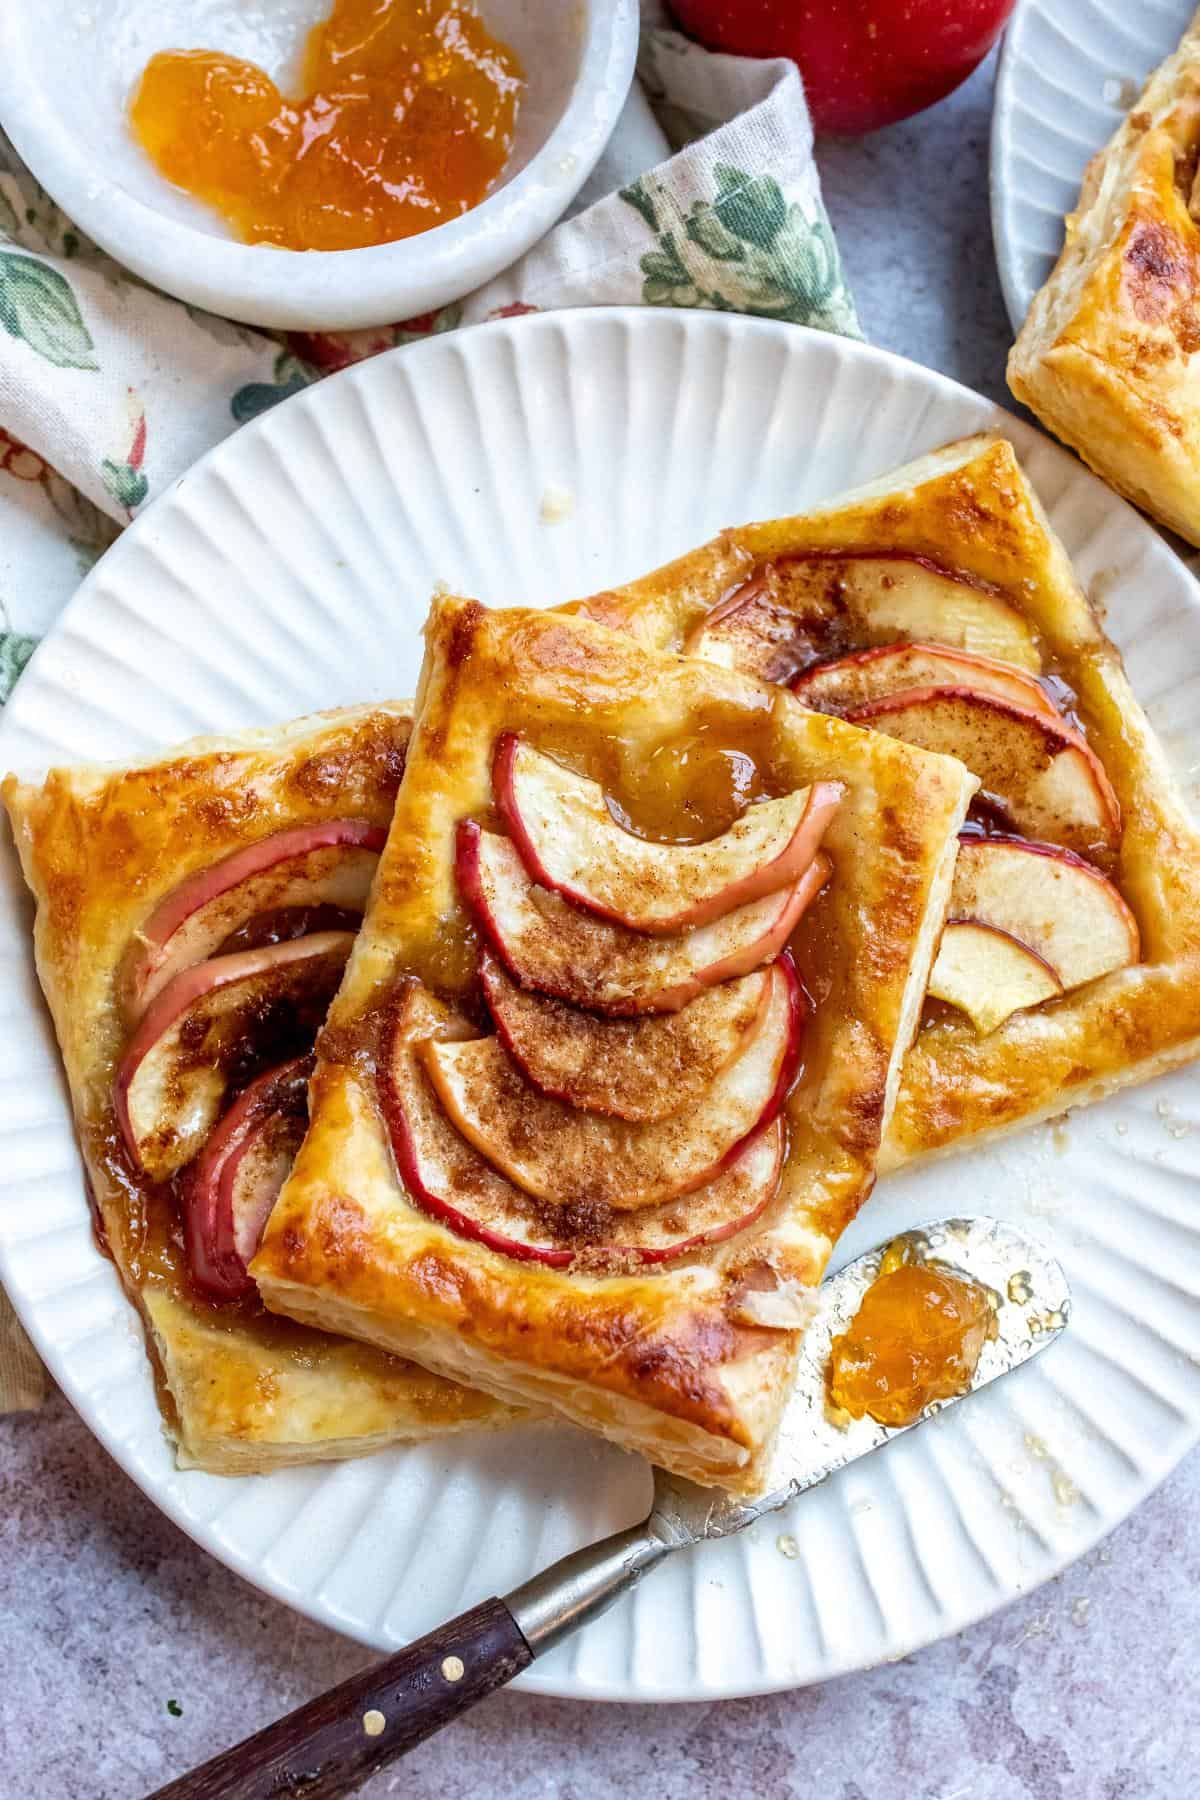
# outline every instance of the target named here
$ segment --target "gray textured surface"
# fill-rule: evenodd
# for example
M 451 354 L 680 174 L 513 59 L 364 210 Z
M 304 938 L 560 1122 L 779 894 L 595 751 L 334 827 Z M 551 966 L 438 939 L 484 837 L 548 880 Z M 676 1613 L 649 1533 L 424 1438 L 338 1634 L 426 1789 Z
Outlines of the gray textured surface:
M 1007 406 L 1014 404 L 1004 382 L 1004 366 L 1011 338 L 995 264 L 988 205 L 988 149 L 994 57 L 954 95 L 924 115 L 862 139 L 830 141 L 817 146 L 824 193 L 868 340 L 937 369 Z
M 362 1790 L 368 1799 L 443 1800 L 447 1794 L 619 1800 L 636 1791 L 661 1800 L 1186 1800 L 1200 1790 L 1200 1693 L 1192 1652 L 1200 1630 L 1200 1459 L 1193 1458 L 1106 1544 L 1056 1582 L 957 1638 L 876 1671 L 789 1696 L 682 1708 L 594 1707 L 505 1694 Z M 131 1800 L 362 1665 L 363 1652 L 264 1599 L 185 1540 L 115 1468 L 67 1406 L 57 1397 L 44 1413 L 0 1420 L 0 1795 L 10 1800 Z M 1001 399 L 1008 335 L 993 265 L 986 201 L 990 68 L 931 115 L 863 142 L 822 147 L 826 194 L 869 336 Z

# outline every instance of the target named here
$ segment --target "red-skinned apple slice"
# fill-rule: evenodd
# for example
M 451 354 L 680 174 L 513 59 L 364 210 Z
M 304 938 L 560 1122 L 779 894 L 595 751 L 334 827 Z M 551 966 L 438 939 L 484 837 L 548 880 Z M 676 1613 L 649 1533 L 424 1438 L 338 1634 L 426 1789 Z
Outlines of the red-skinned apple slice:
M 1055 845 L 1001 837 L 965 838 L 960 843 L 950 906 L 953 916 L 996 926 L 1036 952 L 1055 972 L 1067 990 L 1137 962 L 1141 956 L 1138 922 L 1114 884 L 1087 862 Z
M 663 1263 L 733 1237 L 757 1220 L 777 1194 L 784 1149 L 784 1131 L 781 1119 L 759 1132 L 712 1182 L 683 1201 L 618 1215 L 595 1207 L 571 1210 L 540 1206 L 489 1165 L 446 1118 L 422 1066 L 416 1047 L 426 1040 L 461 1041 L 472 1036 L 472 1028 L 419 987 L 411 990 L 396 1010 L 381 1069 L 381 1096 L 401 1178 L 415 1205 L 462 1236 L 515 1259 L 565 1269 L 582 1257 L 593 1270 Z
M 256 916 L 292 908 L 325 906 L 362 913 L 387 830 L 360 820 L 332 820 L 296 827 L 264 837 L 185 879 L 158 904 L 137 935 L 124 962 L 121 977 L 122 1002 L 127 1022 L 133 1025 L 160 990 L 181 970 L 212 955 L 233 932 Z
M 217 1119 L 234 1069 L 251 1052 L 267 1053 L 274 1042 L 311 1042 L 321 1025 L 355 938 L 351 932 L 324 932 L 261 949 L 214 958 L 182 971 L 161 991 L 141 1019 L 121 1060 L 114 1086 L 114 1107 L 122 1136 L 135 1163 L 155 1179 L 165 1179 L 192 1159 Z
M 449 1120 L 495 1168 L 528 1193 L 555 1205 L 598 1206 L 624 1212 L 661 1204 L 713 1181 L 754 1132 L 765 1129 L 781 1110 L 799 1067 L 804 1001 L 794 967 L 786 956 L 773 966 L 771 994 L 757 1027 L 737 1058 L 717 1077 L 697 1104 L 660 1121 L 642 1124 L 585 1113 L 542 1095 L 527 1082 L 496 1037 L 460 1043 L 427 1042 L 417 1051 Z
M 1052 699 L 1033 676 L 1002 661 L 932 643 L 899 643 L 859 651 L 804 671 L 792 684 L 793 691 L 806 705 L 830 713 L 844 713 L 882 697 L 915 689 L 967 687 L 1057 719 L 1061 716 Z
M 255 1288 L 247 1269 L 307 1127 L 307 1084 L 314 1063 L 311 1052 L 267 1071 L 245 1089 L 209 1136 L 204 1148 L 183 1179 L 185 1247 L 192 1275 L 200 1289 L 215 1299 L 233 1299 Z
M 513 843 L 466 820 L 459 825 L 457 845 L 457 885 L 494 952 L 518 984 L 614 1017 L 678 1011 L 705 989 L 746 974 L 773 960 L 784 948 L 803 913 L 830 877 L 829 861 L 820 853 L 794 888 L 742 906 L 712 924 L 672 937 L 649 937 L 590 915 L 532 882 Z
M 847 712 L 847 721 L 876 729 L 922 748 L 956 756 L 979 778 L 986 793 L 1002 804 L 1018 831 L 1083 852 L 1113 851 L 1120 842 L 1120 808 L 1104 768 L 1081 734 L 1063 720 L 1045 716 L 969 688 L 928 688 L 880 698 Z
M 599 916 L 645 934 L 672 934 L 709 923 L 740 906 L 794 884 L 811 863 L 842 796 L 836 783 L 820 782 L 781 798 L 752 804 L 724 834 L 701 845 L 671 845 L 643 840 L 619 825 L 611 815 L 601 786 L 536 751 L 516 734 L 506 733 L 497 742 L 493 771 L 494 796 L 531 879 Z
M 945 926 L 928 987 L 929 995 L 965 1012 L 978 1031 L 986 1036 L 1014 1013 L 1063 994 L 1064 986 L 1056 972 L 1036 951 L 995 926 L 975 920 L 950 919 Z
M 543 1094 L 578 1108 L 643 1123 L 664 1118 L 700 1100 L 708 1087 L 739 1053 L 760 1018 L 770 993 L 771 977 L 766 969 L 705 991 L 678 1012 L 623 1020 L 609 1018 L 524 989 L 513 981 L 497 958 L 485 952 L 479 964 L 484 993 L 501 1042 L 527 1079 Z
M 1036 673 L 1042 666 L 1032 631 L 1018 609 L 996 590 L 915 555 L 827 551 L 781 557 L 735 588 L 691 631 L 683 652 L 772 681 L 788 681 L 808 662 L 841 644 L 885 644 L 895 640 L 930 641 L 1003 661 Z

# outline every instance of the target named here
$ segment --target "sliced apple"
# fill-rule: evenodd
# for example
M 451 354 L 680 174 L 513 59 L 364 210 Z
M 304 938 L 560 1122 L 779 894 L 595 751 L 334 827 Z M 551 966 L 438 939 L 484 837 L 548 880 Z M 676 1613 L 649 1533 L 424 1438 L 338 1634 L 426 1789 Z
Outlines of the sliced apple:
M 589 1203 L 572 1209 L 542 1206 L 489 1165 L 446 1118 L 422 1065 L 417 1047 L 424 1041 L 458 1042 L 472 1036 L 472 1027 L 422 988 L 411 990 L 396 1011 L 381 1070 L 381 1097 L 402 1180 L 414 1204 L 461 1235 L 509 1257 L 557 1268 L 567 1268 L 580 1259 L 599 1272 L 608 1264 L 659 1264 L 734 1236 L 758 1219 L 777 1193 L 784 1151 L 784 1128 L 778 1118 L 736 1154 L 714 1181 L 682 1201 L 622 1214 Z
M 624 1212 L 660 1204 L 714 1180 L 753 1131 L 764 1129 L 778 1115 L 798 1069 L 805 1003 L 791 961 L 785 957 L 772 969 L 772 990 L 758 1026 L 739 1055 L 712 1083 L 698 1103 L 657 1122 L 635 1123 L 584 1113 L 545 1096 L 528 1083 L 496 1037 L 459 1043 L 427 1042 L 418 1051 L 437 1095 L 452 1123 L 494 1167 L 527 1192 L 556 1205 L 601 1206 Z
M 1034 633 L 1022 613 L 994 588 L 914 555 L 827 551 L 779 558 L 728 595 L 701 621 L 685 642 L 684 652 L 769 680 L 788 681 L 807 663 L 842 646 L 888 643 L 896 639 L 935 643 L 997 659 L 1037 674 L 1041 664 Z
M 948 920 L 927 988 L 930 996 L 963 1010 L 981 1034 L 990 1033 L 1015 1012 L 1034 1006 L 1064 993 L 1064 985 L 1056 972 L 1037 952 L 998 927 L 975 920 Z
M 820 853 L 793 888 L 741 906 L 710 925 L 670 937 L 650 937 L 593 916 L 532 882 L 513 843 L 466 820 L 460 824 L 457 842 L 457 885 L 494 952 L 518 984 L 593 1010 L 616 1016 L 677 1012 L 705 989 L 748 973 L 774 959 L 782 951 L 805 910 L 830 877 L 829 861 Z
M 158 994 L 136 1028 L 120 1064 L 114 1086 L 114 1107 L 121 1132 L 133 1161 L 154 1179 L 165 1179 L 192 1159 L 217 1119 L 227 1091 L 240 1066 L 269 1054 L 272 1048 L 311 1043 L 321 1025 L 355 938 L 351 932 L 324 932 L 261 949 L 214 958 L 182 971 Z
M 678 1012 L 624 1020 L 613 1019 L 519 987 L 495 957 L 485 952 L 480 967 L 484 993 L 502 1044 L 524 1075 L 542 1093 L 580 1109 L 643 1122 L 665 1118 L 700 1100 L 707 1088 L 740 1052 L 760 1018 L 770 993 L 771 977 L 766 969 L 707 990 Z
M 798 670 L 820 654 L 834 617 L 823 609 L 797 613 L 782 597 L 771 569 L 748 579 L 722 598 L 684 639 L 683 653 L 762 680 L 784 684 L 790 682 Z
M 268 1218 L 294 1160 L 308 1123 L 307 1090 L 314 1059 L 309 1053 L 267 1071 L 245 1089 L 209 1136 L 203 1151 L 188 1170 L 183 1181 L 185 1247 L 192 1276 L 202 1291 L 217 1299 L 233 1299 L 255 1288 L 247 1267 L 256 1251 Z
M 127 1023 L 134 1024 L 159 991 L 183 969 L 214 954 L 231 934 L 259 915 L 279 913 L 291 908 L 333 907 L 349 913 L 362 914 L 387 830 L 360 820 L 335 820 L 300 826 L 265 837 L 189 876 L 157 905 L 130 946 L 121 971 L 122 1003 Z
M 1140 936 L 1137 922 L 1115 885 L 1087 862 L 1056 845 L 995 837 L 961 839 L 950 905 L 951 915 L 995 926 L 1029 947 L 1055 971 L 1065 989 L 1071 989 L 1140 960 Z
M 807 669 L 792 682 L 793 692 L 809 707 L 833 713 L 844 713 L 883 696 L 898 695 L 906 690 L 936 688 L 968 688 L 1055 718 L 1061 717 L 1052 699 L 1033 676 L 999 660 L 931 643 L 900 643 L 863 650 Z
M 1116 850 L 1120 840 L 1120 808 L 1104 768 L 1081 734 L 1065 722 L 969 688 L 926 688 L 880 698 L 848 711 L 847 721 L 880 730 L 919 747 L 956 756 L 978 777 L 987 796 L 1002 806 L 1018 831 L 1086 853 Z
M 779 799 L 754 804 L 723 834 L 701 845 L 671 845 L 647 841 L 622 828 L 612 816 L 600 784 L 570 771 L 509 732 L 498 741 L 492 778 L 496 801 L 532 879 L 603 918 L 649 934 L 671 934 L 708 923 L 746 903 L 795 884 L 812 861 L 842 796 L 838 784 L 823 781 Z

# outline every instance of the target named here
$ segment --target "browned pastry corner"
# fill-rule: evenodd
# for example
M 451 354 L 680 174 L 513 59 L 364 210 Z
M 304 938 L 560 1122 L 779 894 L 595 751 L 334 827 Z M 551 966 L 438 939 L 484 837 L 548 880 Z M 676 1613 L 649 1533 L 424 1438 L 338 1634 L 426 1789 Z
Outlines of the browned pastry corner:
M 1065 243 L 1053 272 L 1036 296 L 1010 354 L 1007 379 L 1014 394 L 1118 491 L 1194 543 L 1200 543 L 1200 190 L 1196 181 L 1200 148 L 1200 16 L 1196 17 L 1175 52 L 1152 75 L 1124 122 L 1087 167 L 1077 208 L 1067 217 Z

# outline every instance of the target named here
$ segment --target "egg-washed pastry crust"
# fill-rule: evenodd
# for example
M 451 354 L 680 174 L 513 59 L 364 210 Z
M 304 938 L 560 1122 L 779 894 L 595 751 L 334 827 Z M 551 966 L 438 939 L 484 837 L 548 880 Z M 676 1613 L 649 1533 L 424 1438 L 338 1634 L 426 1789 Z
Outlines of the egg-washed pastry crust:
M 984 435 L 953 443 L 804 515 L 726 531 L 711 543 L 644 578 L 577 604 L 580 610 L 630 631 L 650 648 L 677 651 L 719 599 L 769 559 L 811 551 L 897 552 L 917 556 L 990 585 L 1033 626 L 1044 658 L 1078 696 L 1076 710 L 1116 792 L 1124 825 L 1113 878 L 1141 927 L 1141 962 L 1017 1014 L 982 1038 L 964 1016 L 949 1016 L 925 1025 L 906 1058 L 899 1096 L 879 1163 L 882 1171 L 1062 1112 L 1187 1061 L 1200 1052 L 1200 837 L 1124 670 L 1007 439 Z
M 623 635 L 584 620 L 528 610 L 489 612 L 472 600 L 440 598 L 432 609 L 408 763 L 369 908 L 319 1046 L 308 1133 L 251 1268 L 267 1305 L 282 1313 L 378 1344 L 513 1401 L 545 1405 L 676 1470 L 738 1490 L 750 1490 L 788 1390 L 807 1286 L 818 1281 L 833 1242 L 870 1190 L 901 1051 L 911 1037 L 946 899 L 957 831 L 975 784 L 958 765 L 810 713 L 777 690 L 691 659 L 650 657 Z M 799 926 L 792 947 L 816 1001 L 803 1041 L 804 1071 L 788 1106 L 789 1148 L 780 1192 L 757 1223 L 729 1240 L 644 1273 L 561 1270 L 512 1258 L 459 1235 L 410 1201 L 400 1181 L 378 1095 L 373 1021 L 412 975 L 468 1005 L 476 980 L 477 943 L 455 880 L 455 836 L 460 820 L 491 815 L 493 750 L 501 733 L 517 731 L 545 749 L 570 743 L 583 762 L 619 741 L 631 761 L 719 716 L 724 737 L 750 746 L 779 793 L 825 778 L 842 783 L 845 796 L 822 845 L 833 863 L 833 879 Z M 779 1324 L 744 1300 L 750 1277 L 773 1288 Z
M 1087 165 L 1077 206 L 1067 217 L 1064 247 L 1048 280 L 1034 298 L 1008 361 L 1011 390 L 1112 486 L 1195 543 L 1200 543 L 1200 189 L 1196 180 L 1200 138 L 1200 18 L 1197 14 L 1175 53 L 1158 67 L 1110 141 Z
M 63 1054 L 100 1235 L 143 1319 L 164 1415 L 182 1466 L 236 1474 L 359 1454 L 390 1444 L 509 1417 L 496 1403 L 391 1356 L 277 1320 L 255 1305 L 209 1303 L 190 1283 L 168 1221 L 158 1220 L 158 1251 L 148 1250 L 134 1214 L 143 1201 L 112 1124 L 113 1074 L 127 1036 L 118 1005 L 117 974 L 129 942 L 158 901 L 188 875 L 273 832 L 306 823 L 349 816 L 388 825 L 409 735 L 410 709 L 400 705 L 349 709 L 232 737 L 194 739 L 162 760 L 125 768 L 89 766 L 53 770 L 40 786 L 8 777 L 2 788 L 27 881 L 37 901 L 36 962 Z

